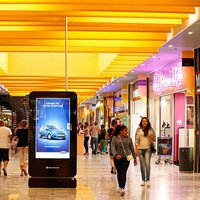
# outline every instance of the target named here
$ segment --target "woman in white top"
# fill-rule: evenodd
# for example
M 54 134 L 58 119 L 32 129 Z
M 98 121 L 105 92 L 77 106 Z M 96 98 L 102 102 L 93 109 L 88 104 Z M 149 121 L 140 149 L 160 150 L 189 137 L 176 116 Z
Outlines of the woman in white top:
M 136 151 L 136 155 L 139 155 L 140 164 L 140 168 L 141 172 L 142 180 L 141 186 L 144 186 L 146 181 L 146 185 L 149 186 L 150 186 L 150 170 L 151 154 L 152 154 L 150 149 L 151 143 L 155 142 L 156 139 L 154 131 L 147 117 L 143 117 L 140 122 L 139 127 L 136 131 L 135 139 L 135 143 L 136 147 L 135 146 Z

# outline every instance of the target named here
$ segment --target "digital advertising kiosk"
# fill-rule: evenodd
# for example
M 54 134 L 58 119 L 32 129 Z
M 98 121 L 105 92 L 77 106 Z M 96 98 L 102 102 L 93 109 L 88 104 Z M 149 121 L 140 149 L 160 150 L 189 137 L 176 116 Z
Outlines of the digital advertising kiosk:
M 76 188 L 76 181 L 75 177 L 77 172 L 77 135 L 76 131 L 77 127 L 77 95 L 73 92 L 31 92 L 29 96 L 29 104 L 30 108 L 29 121 L 30 122 L 29 129 L 29 173 L 30 177 L 28 183 L 29 187 L 63 187 Z

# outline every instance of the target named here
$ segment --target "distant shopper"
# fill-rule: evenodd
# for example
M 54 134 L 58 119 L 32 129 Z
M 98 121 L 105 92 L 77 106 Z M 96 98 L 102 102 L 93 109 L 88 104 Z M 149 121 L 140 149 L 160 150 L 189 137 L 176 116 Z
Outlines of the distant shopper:
M 99 129 L 98 124 L 96 121 L 95 124 L 93 124 L 90 128 L 91 142 L 92 153 L 93 155 L 97 155 L 98 143 L 98 137 L 100 133 L 100 127 Z
M 16 135 L 18 138 L 18 145 L 17 143 L 19 159 L 20 169 L 21 171 L 20 176 L 24 176 L 23 175 L 27 176 L 28 174 L 26 170 L 26 169 L 28 165 L 28 122 L 26 120 L 22 120 L 21 123 L 21 128 L 18 129 L 16 133 Z
M 130 159 L 128 162 L 127 157 L 128 155 L 132 155 L 134 162 L 135 167 L 137 164 L 136 156 L 134 148 L 132 139 L 127 135 L 128 131 L 127 127 L 124 125 L 117 125 L 114 130 L 112 140 L 111 146 L 112 150 L 112 154 L 114 155 L 114 161 L 117 171 L 117 178 L 119 187 L 118 192 L 120 192 L 121 196 L 124 196 L 125 193 L 124 188 L 125 190 L 126 178 L 126 174 L 130 163 Z
M 5 124 L 3 120 L 0 120 L 0 175 L 1 173 L 1 167 L 2 169 L 4 174 L 4 176 L 7 176 L 7 172 L 6 170 L 9 160 L 9 144 L 11 141 L 12 137 L 12 133 L 10 129 L 11 128 L 5 127 Z M 2 166 L 2 161 L 3 163 L 3 169 Z
M 103 125 L 101 125 L 101 128 L 99 136 L 99 145 L 100 143 L 99 148 L 101 154 L 105 154 L 106 153 L 107 141 L 105 138 L 106 133 L 105 128 L 105 126 Z
M 17 125 L 15 129 L 14 128 L 14 132 L 13 137 L 17 135 L 16 134 L 17 130 L 21 127 L 21 123 L 17 123 Z
M 150 186 L 150 170 L 151 156 L 152 154 L 150 149 L 151 143 L 155 142 L 156 140 L 155 134 L 153 129 L 147 117 L 143 117 L 140 122 L 139 127 L 136 131 L 135 140 L 136 150 L 136 154 L 140 155 L 139 156 L 140 164 L 140 168 L 141 172 L 142 180 L 141 186 L 144 186 L 146 182 L 147 187 L 148 186 Z
M 88 143 L 90 135 L 89 132 L 89 126 L 88 122 L 85 122 L 84 129 L 83 128 L 84 140 L 84 145 L 85 151 L 84 155 L 89 155 L 88 148 Z
M 110 160 L 111 170 L 111 174 L 116 174 L 116 168 L 114 162 L 114 158 L 111 150 L 112 134 L 114 131 L 114 129 L 117 124 L 117 120 L 115 119 L 113 119 L 111 123 L 111 127 L 108 129 L 105 137 L 108 141 L 109 145 L 109 150 Z

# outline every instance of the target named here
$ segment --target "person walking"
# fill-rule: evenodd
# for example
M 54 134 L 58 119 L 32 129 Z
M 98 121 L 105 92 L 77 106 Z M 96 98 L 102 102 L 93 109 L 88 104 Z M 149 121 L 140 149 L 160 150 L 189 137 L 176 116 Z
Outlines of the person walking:
M 111 146 L 112 153 L 114 156 L 114 161 L 117 171 L 117 177 L 119 189 L 118 190 L 118 191 L 122 197 L 125 193 L 126 175 L 130 162 L 130 160 L 127 160 L 127 156 L 130 155 L 132 155 L 134 159 L 134 164 L 136 167 L 137 163 L 136 156 L 134 148 L 132 139 L 126 134 L 128 134 L 128 130 L 126 126 L 124 125 L 117 125 L 114 130 L 112 139 Z
M 88 148 L 88 143 L 90 135 L 89 132 L 89 126 L 88 122 L 85 122 L 84 131 L 83 129 L 84 139 L 84 145 L 85 151 L 84 155 L 89 155 Z
M 147 186 L 150 186 L 150 170 L 151 156 L 152 154 L 150 148 L 152 142 L 153 144 L 156 140 L 155 134 L 153 129 L 147 117 L 143 117 L 140 122 L 139 127 L 136 131 L 135 138 L 135 143 L 136 155 L 140 156 L 139 157 L 140 163 L 140 168 L 141 172 L 142 180 L 141 186 L 145 186 L 145 182 Z
M 100 145 L 99 146 L 99 150 L 101 154 L 105 154 L 106 153 L 107 141 L 105 138 L 106 133 L 105 128 L 105 126 L 103 125 L 101 125 L 101 128 L 99 136 L 99 141 Z
M 99 129 L 98 124 L 96 121 L 95 124 L 93 124 L 90 128 L 91 142 L 92 153 L 93 155 L 97 155 L 98 143 L 98 136 L 100 132 L 100 127 Z
M 112 134 L 114 131 L 115 127 L 117 124 L 117 120 L 115 119 L 113 119 L 111 123 L 111 127 L 107 130 L 105 137 L 105 139 L 106 139 L 108 140 L 109 148 L 110 164 L 111 166 L 111 174 L 116 174 L 116 168 L 114 162 L 114 157 L 111 150 Z
M 17 146 L 19 159 L 20 169 L 21 171 L 20 176 L 24 176 L 23 175 L 27 176 L 28 174 L 26 170 L 26 169 L 28 165 L 28 122 L 26 120 L 22 120 L 21 123 L 21 128 L 18 129 L 16 133 L 16 135 L 18 138 L 18 142 Z
M 11 142 L 12 138 L 12 131 L 9 129 L 11 128 L 5 127 L 5 122 L 2 120 L 0 120 L 0 175 L 1 173 L 1 167 L 2 169 L 4 174 L 4 176 L 7 176 L 7 172 L 6 170 L 9 160 L 9 143 Z M 2 166 L 2 161 L 3 163 L 3 169 Z

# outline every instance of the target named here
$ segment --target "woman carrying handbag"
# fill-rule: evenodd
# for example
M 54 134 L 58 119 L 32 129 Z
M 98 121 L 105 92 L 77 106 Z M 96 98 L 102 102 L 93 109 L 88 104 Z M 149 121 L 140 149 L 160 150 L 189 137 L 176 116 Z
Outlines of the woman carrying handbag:
M 124 188 L 125 190 L 126 179 L 126 175 L 130 162 L 130 155 L 132 155 L 134 162 L 135 167 L 137 164 L 137 162 L 133 144 L 132 139 L 127 135 L 128 131 L 127 127 L 123 125 L 117 125 L 114 130 L 112 140 L 111 147 L 112 153 L 114 156 L 114 161 L 117 171 L 117 178 L 119 187 L 118 191 L 122 197 L 125 193 Z M 128 161 L 127 159 L 128 156 Z
M 151 145 L 152 145 L 155 143 L 156 139 L 154 131 L 147 117 L 143 117 L 140 122 L 139 127 L 136 131 L 135 137 L 136 153 L 139 157 L 140 163 L 140 168 L 141 172 L 142 180 L 141 186 L 145 186 L 145 184 L 148 186 L 150 186 L 150 167 L 152 151 Z

